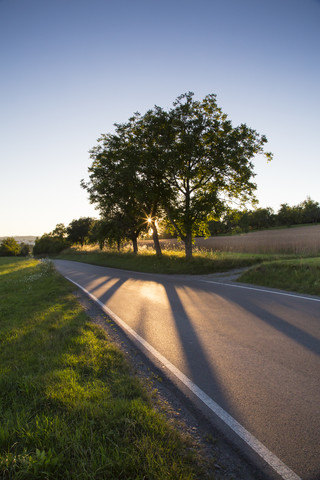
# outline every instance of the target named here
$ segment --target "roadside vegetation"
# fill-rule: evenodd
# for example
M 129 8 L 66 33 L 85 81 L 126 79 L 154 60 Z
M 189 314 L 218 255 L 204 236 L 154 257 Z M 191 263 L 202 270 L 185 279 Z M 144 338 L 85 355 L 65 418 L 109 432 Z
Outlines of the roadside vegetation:
M 150 399 L 140 383 L 133 375 L 121 352 L 111 344 L 102 329 L 92 324 L 72 294 L 73 287 L 54 270 L 49 261 L 38 262 L 32 259 L 0 258 L 0 295 L 2 299 L 0 306 L 0 413 L 1 417 L 0 436 L 0 479 L 79 479 L 83 480 L 102 479 L 182 479 L 207 478 L 188 440 L 180 436 L 152 406 Z
M 298 258 L 290 260 L 280 261 L 271 261 L 254 267 L 243 274 L 238 280 L 242 282 L 263 286 L 282 289 L 295 292 L 315 295 L 320 296 L 320 256 L 312 258 Z
M 139 248 L 139 255 L 132 254 L 132 251 L 123 251 L 119 252 L 107 248 L 101 251 L 96 247 L 73 247 L 59 254 L 56 258 L 128 270 L 153 273 L 172 274 L 184 274 L 199 275 L 224 272 L 231 270 L 252 266 L 267 260 L 274 260 L 284 258 L 291 258 L 290 255 L 275 254 L 270 256 L 269 254 L 256 254 L 229 252 L 215 252 L 204 250 L 195 250 L 192 259 L 186 259 L 183 251 L 179 250 L 163 250 L 163 256 L 159 257 L 155 255 L 153 250 L 146 247 Z

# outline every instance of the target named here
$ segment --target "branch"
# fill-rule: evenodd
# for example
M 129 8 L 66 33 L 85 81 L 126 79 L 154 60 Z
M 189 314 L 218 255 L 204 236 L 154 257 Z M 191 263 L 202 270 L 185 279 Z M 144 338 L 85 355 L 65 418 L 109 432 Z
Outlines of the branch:
M 170 222 L 172 222 L 171 223 L 176 231 L 179 237 L 184 241 L 186 240 L 186 238 L 183 234 L 181 230 L 172 217 L 168 208 L 165 209 L 165 210 Z

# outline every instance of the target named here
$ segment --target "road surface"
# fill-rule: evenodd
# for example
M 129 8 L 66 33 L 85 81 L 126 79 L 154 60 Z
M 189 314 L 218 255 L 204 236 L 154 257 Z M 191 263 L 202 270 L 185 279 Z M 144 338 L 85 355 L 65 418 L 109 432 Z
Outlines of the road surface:
M 289 480 L 320 480 L 320 298 L 295 294 L 216 280 L 214 276 L 174 276 L 138 273 L 68 261 L 58 260 L 54 262 L 58 271 L 84 289 L 100 302 L 140 345 L 168 374 L 188 396 L 201 407 L 208 418 L 256 460 L 268 477 Z

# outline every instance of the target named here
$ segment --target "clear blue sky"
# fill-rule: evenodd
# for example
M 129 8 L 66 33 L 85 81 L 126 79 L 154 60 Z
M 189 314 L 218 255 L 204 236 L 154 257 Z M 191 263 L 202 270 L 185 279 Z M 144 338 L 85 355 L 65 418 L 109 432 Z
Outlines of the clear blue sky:
M 308 196 L 320 202 L 320 160 L 319 156 L 320 122 L 320 0 L 28 0 L 0 0 L 0 171 L 1 179 L 0 202 L 0 236 L 15 235 L 39 235 L 53 230 L 57 223 L 69 224 L 73 219 L 83 216 L 98 216 L 80 185 L 80 180 L 86 177 L 90 161 L 88 152 L 95 144 L 100 134 L 112 131 L 114 122 L 124 122 L 135 111 L 144 112 L 156 104 L 168 109 L 179 94 L 192 90 L 198 99 L 215 92 L 219 105 L 235 125 L 245 123 L 268 137 L 267 150 L 274 152 L 274 160 L 268 164 L 262 157 L 255 160 L 257 195 L 261 207 L 270 206 L 277 211 L 281 203 L 297 204 Z

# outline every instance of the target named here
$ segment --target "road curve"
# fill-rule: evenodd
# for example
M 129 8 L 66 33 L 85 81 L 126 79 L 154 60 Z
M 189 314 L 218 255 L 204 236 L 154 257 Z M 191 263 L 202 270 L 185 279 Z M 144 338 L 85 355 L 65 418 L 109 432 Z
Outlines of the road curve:
M 206 399 L 226 413 L 226 419 L 230 418 L 255 440 L 262 457 L 258 462 L 269 478 L 320 480 L 320 298 L 300 295 L 290 295 L 273 289 L 248 288 L 242 285 L 217 281 L 210 276 L 199 277 L 146 274 L 95 266 L 76 262 L 56 260 L 55 264 L 58 271 L 90 293 L 119 318 L 148 345 L 158 353 L 157 362 L 181 373 L 182 377 L 177 380 L 178 385 L 200 406 L 211 421 L 220 428 L 240 446 L 250 452 L 250 442 L 239 440 L 239 433 L 225 425 L 225 420 L 206 405 Z M 263 456 L 264 449 L 279 460 L 279 468 L 275 467 L 269 459 Z M 204 394 L 203 398 L 193 391 L 190 386 L 194 385 Z M 169 371 L 169 377 L 175 377 L 174 371 Z

